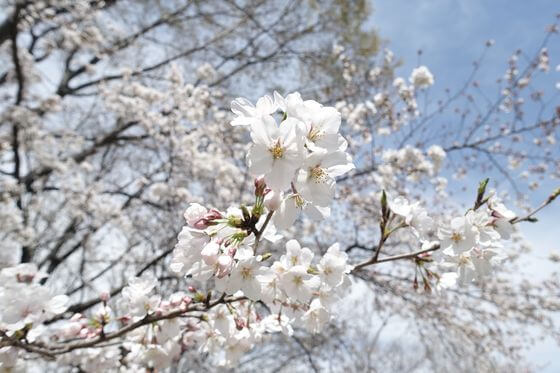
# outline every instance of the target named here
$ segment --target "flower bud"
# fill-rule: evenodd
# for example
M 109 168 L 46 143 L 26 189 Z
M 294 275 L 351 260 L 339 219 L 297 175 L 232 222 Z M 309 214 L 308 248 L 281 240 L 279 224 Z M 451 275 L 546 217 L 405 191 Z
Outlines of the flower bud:
M 260 197 L 258 196 L 262 196 L 265 194 L 266 184 L 263 176 L 258 178 L 256 178 L 254 182 L 255 188 L 255 196 Z
M 106 303 L 109 300 L 110 296 L 109 292 L 105 291 L 103 291 L 102 293 L 101 291 L 99 298 L 100 296 L 101 301 Z
M 214 224 L 214 220 L 221 219 L 222 219 L 222 215 L 218 210 L 214 209 L 212 209 L 201 218 L 194 222 L 193 227 L 197 229 L 205 229 L 209 226 Z
M 197 203 L 191 203 L 189 207 L 187 209 L 184 214 L 184 217 L 187 222 L 187 224 L 193 227 L 194 227 L 197 222 L 204 217 L 204 216 L 207 212 L 206 208 Z
M 238 330 L 242 330 L 245 326 L 245 322 L 242 320 L 238 318 L 235 318 L 235 323 L 237 331 Z

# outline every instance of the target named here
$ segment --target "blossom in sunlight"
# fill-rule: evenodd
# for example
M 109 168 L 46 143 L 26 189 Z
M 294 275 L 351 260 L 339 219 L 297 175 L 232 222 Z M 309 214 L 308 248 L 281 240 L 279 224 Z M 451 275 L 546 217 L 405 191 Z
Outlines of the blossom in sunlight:
M 452 249 L 456 254 L 460 254 L 473 248 L 477 242 L 477 230 L 466 217 L 454 217 L 448 226 L 441 227 L 438 232 L 438 236 L 441 241 L 441 245 L 442 249 Z
M 323 328 L 330 320 L 330 315 L 323 306 L 318 298 L 312 301 L 309 308 L 305 313 L 302 318 L 302 322 L 305 328 L 309 331 L 313 333 L 319 333 Z
M 258 276 L 264 275 L 268 269 L 268 268 L 262 266 L 262 263 L 254 257 L 248 259 L 240 260 L 232 270 L 230 276 L 226 279 L 227 283 L 226 291 L 230 294 L 233 294 L 238 291 L 241 290 L 245 296 L 254 301 L 260 301 L 262 294 L 262 286 Z
M 281 276 L 279 283 L 280 288 L 285 291 L 288 296 L 300 302 L 308 302 L 312 296 L 313 291 L 317 290 L 320 284 L 320 280 L 315 276 L 312 275 L 307 272 L 307 268 L 301 265 L 293 266 Z
M 432 74 L 429 69 L 425 66 L 419 66 L 413 70 L 410 76 L 409 81 L 416 87 L 421 89 L 426 88 L 434 84 L 434 78 Z
M 231 110 L 236 115 L 235 119 L 231 121 L 231 125 L 236 126 L 252 125 L 258 123 L 275 112 L 279 106 L 268 96 L 263 96 L 257 101 L 256 105 L 254 105 L 244 98 L 237 98 L 231 102 Z
M 446 153 L 441 146 L 437 145 L 433 145 L 428 148 L 427 153 L 427 154 L 432 160 L 435 168 L 438 169 L 440 168 L 443 162 L 446 157 Z
M 420 239 L 426 239 L 428 235 L 434 228 L 434 222 L 432 218 L 428 216 L 426 209 L 420 206 L 420 202 L 416 202 L 411 205 L 408 200 L 401 196 L 388 200 L 388 205 L 392 212 L 404 218 L 404 223 L 413 228 L 414 231 Z
M 503 239 L 509 239 L 514 230 L 511 220 L 515 218 L 516 214 L 512 211 L 507 208 L 497 197 L 493 196 L 493 197 L 489 199 L 488 204 L 494 218 L 493 222 L 493 226 Z
M 298 191 L 307 201 L 319 206 L 328 206 L 331 202 L 334 196 L 335 178 L 344 174 L 355 168 L 350 156 L 346 153 L 342 151 L 338 151 L 330 153 L 323 151 L 317 151 L 310 154 L 306 159 L 296 178 L 295 186 Z
M 133 316 L 140 318 L 144 316 L 149 312 L 153 312 L 159 304 L 161 300 L 160 295 L 149 295 L 156 286 L 157 284 L 157 279 L 151 275 L 148 274 L 142 277 L 134 277 L 130 279 L 127 286 L 123 288 L 122 293 L 123 297 L 120 304 Z
M 250 173 L 256 176 L 263 175 L 267 185 L 274 190 L 280 191 L 289 187 L 295 171 L 300 165 L 302 157 L 302 143 L 301 138 L 298 134 L 298 121 L 290 118 L 284 120 L 279 127 L 272 117 L 265 117 L 261 122 L 251 125 L 251 136 L 253 140 L 253 144 L 247 156 Z
M 281 256 L 280 261 L 287 269 L 294 266 L 300 265 L 304 267 L 308 267 L 311 263 L 314 256 L 313 252 L 307 247 L 302 248 L 297 240 L 291 239 L 286 244 L 286 254 Z
M 321 280 L 325 284 L 326 284 L 332 289 L 340 285 L 343 281 L 345 277 L 345 274 L 349 273 L 351 267 L 347 264 L 348 256 L 346 253 L 341 251 L 338 243 L 336 243 L 329 247 L 317 266 Z
M 305 200 L 300 194 L 295 193 L 291 194 L 284 198 L 274 216 L 274 222 L 277 227 L 281 229 L 287 229 L 292 226 L 300 213 L 303 212 L 312 219 L 316 221 L 322 220 L 330 215 L 330 207 L 324 207 L 315 205 L 310 202 Z
M 322 149 L 333 152 L 345 144 L 345 140 L 339 135 L 339 129 L 341 122 L 341 114 L 333 107 L 326 107 L 313 100 L 303 100 L 298 92 L 287 95 L 285 98 L 275 93 L 276 100 L 279 104 L 280 109 L 284 111 L 288 117 L 292 117 L 297 119 L 303 123 L 303 132 L 305 136 L 306 144 L 307 148 L 312 151 Z

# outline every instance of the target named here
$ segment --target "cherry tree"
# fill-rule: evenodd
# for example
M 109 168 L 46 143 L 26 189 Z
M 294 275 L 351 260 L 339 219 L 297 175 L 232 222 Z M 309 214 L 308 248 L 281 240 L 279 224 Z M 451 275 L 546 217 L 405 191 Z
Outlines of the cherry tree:
M 8 10 L 0 26 L 0 87 L 3 98 L 0 108 L 0 370 L 112 371 L 213 370 L 219 366 L 240 370 L 401 370 L 421 367 L 470 371 L 506 369 L 523 357 L 527 332 L 559 338 L 554 318 L 560 304 L 557 273 L 543 281 L 532 281 L 517 273 L 530 247 L 518 230 L 519 225 L 536 223 L 539 212 L 559 197 L 560 155 L 556 143 L 560 121 L 556 89 L 547 47 L 558 37 L 558 23 L 550 24 L 535 51 L 514 51 L 498 83 L 499 97 L 490 101 L 476 78 L 493 43 L 489 40 L 463 87 L 448 91 L 444 100 L 432 101 L 428 94 L 437 82 L 437 72 L 422 64 L 405 76 L 397 76 L 398 60 L 376 34 L 363 28 L 368 15 L 367 1 L 128 1 L 8 0 L 0 2 Z M 410 341 L 380 344 L 380 333 L 390 324 L 408 325 Z M 468 204 L 456 188 L 465 179 Z M 414 359 L 399 358 L 412 347 Z M 536 206 L 530 195 L 546 195 Z

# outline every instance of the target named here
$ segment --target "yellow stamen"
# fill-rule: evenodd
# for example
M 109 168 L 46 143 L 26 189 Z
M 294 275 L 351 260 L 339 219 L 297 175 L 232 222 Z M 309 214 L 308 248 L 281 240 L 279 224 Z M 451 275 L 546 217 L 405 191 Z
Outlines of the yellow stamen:
M 298 194 L 294 197 L 295 201 L 296 207 L 301 208 L 304 206 L 305 202 L 305 200 Z
M 322 136 L 322 132 L 321 130 L 317 128 L 312 126 L 307 136 L 310 141 L 315 142 L 321 138 Z
M 252 278 L 252 273 L 251 268 L 245 267 L 241 270 L 242 279 L 243 278 L 245 280 Z
M 456 232 L 454 232 L 451 236 L 451 240 L 456 243 L 460 242 L 463 238 L 461 234 Z
M 274 160 L 279 159 L 283 157 L 284 153 L 284 149 L 281 145 L 280 140 L 278 140 L 274 146 L 270 148 L 269 149 L 273 157 Z
M 328 175 L 327 174 L 324 169 L 319 166 L 315 166 L 315 167 L 309 169 L 310 174 L 310 178 L 314 180 L 316 184 L 317 183 L 322 183 L 326 181 Z

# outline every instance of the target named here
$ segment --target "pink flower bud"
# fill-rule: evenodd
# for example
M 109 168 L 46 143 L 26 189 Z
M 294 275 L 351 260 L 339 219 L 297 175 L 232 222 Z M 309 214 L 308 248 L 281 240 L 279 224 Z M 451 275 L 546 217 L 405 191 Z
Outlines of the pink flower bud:
M 258 177 L 260 178 L 256 178 L 254 182 L 255 188 L 255 196 L 261 196 L 265 194 L 266 183 L 263 177 Z
M 207 219 L 203 218 L 202 218 L 198 220 L 193 224 L 192 225 L 194 228 L 202 230 L 207 228 L 209 226 L 208 222 L 209 223 Z
M 30 283 L 32 282 L 34 278 L 34 274 L 23 274 L 17 273 L 16 276 L 17 281 L 21 283 Z
M 238 330 L 242 330 L 245 326 L 246 325 L 244 321 L 238 318 L 235 318 L 235 323 L 237 331 Z
M 193 226 L 201 219 L 202 219 L 207 212 L 207 209 L 199 204 L 195 203 L 192 203 L 187 209 L 185 213 L 184 212 L 184 217 L 187 222 L 188 225 Z
M 102 293 L 101 291 L 99 298 L 100 296 L 100 298 L 103 302 L 107 302 L 109 300 L 110 296 L 109 292 L 105 291 L 103 291 Z
M 191 225 L 197 229 L 205 229 L 209 226 L 213 224 L 214 224 L 214 220 L 221 219 L 223 218 L 222 214 L 217 210 L 215 209 L 210 210 L 210 211 L 200 218 Z

